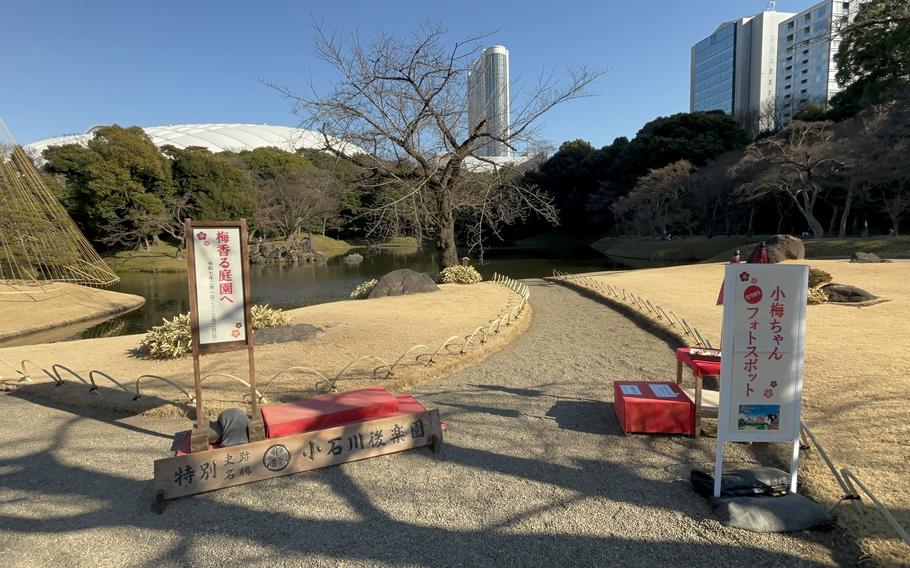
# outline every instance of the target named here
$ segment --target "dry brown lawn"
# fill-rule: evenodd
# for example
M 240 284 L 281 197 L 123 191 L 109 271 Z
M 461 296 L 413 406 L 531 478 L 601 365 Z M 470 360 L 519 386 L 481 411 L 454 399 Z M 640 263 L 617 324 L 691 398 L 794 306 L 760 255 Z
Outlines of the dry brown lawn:
M 491 322 L 510 312 L 520 301 L 520 297 L 504 285 L 487 282 L 474 285 L 441 285 L 439 292 L 357 301 L 335 302 L 288 311 L 291 326 L 303 324 L 316 329 L 301 339 L 257 346 L 254 354 L 259 391 L 271 402 L 298 399 L 313 395 L 320 374 L 332 380 L 344 371 L 337 385 L 341 391 L 379 383 L 396 390 L 465 366 L 499 349 L 529 324 L 531 309 L 527 308 L 511 326 L 502 325 L 484 346 L 480 344 L 482 333 L 476 334 L 463 356 L 458 354 L 467 337 L 479 327 L 489 328 Z M 103 392 L 92 393 L 67 371 L 58 369 L 61 377 L 69 383 L 59 389 L 40 371 L 58 363 L 87 379 L 92 369 L 103 371 L 131 389 L 140 374 L 163 376 L 193 393 L 193 368 L 191 355 L 174 360 L 153 360 L 137 356 L 134 352 L 143 335 L 112 337 L 0 349 L 0 376 L 7 388 L 16 388 L 25 395 L 49 396 L 70 404 L 100 406 L 124 411 L 168 415 L 189 413 L 188 399 L 175 388 L 153 379 L 142 379 L 141 388 L 144 397 L 137 402 L 103 378 L 95 377 Z M 204 378 L 206 413 L 213 417 L 224 408 L 241 405 L 249 388 L 235 380 L 221 375 Z M 202 356 L 202 375 L 225 373 L 248 381 L 246 350 Z M 22 385 L 13 371 L 23 362 L 38 385 Z M 429 367 L 425 366 L 433 352 L 452 336 L 457 336 Z M 403 358 L 387 381 L 384 364 L 393 365 L 414 346 L 424 344 Z M 304 367 L 283 375 L 269 385 L 271 379 L 289 367 Z M 164 401 L 179 401 L 175 406 Z
M 0 282 L 0 340 L 127 311 L 143 305 L 144 301 L 143 297 L 65 283 L 50 283 L 39 285 L 20 283 Z
M 803 420 L 809 425 L 838 468 L 848 467 L 859 476 L 906 527 L 910 528 L 910 261 L 879 264 L 858 264 L 837 260 L 813 260 L 808 263 L 831 273 L 837 283 L 858 286 L 888 301 L 862 307 L 837 304 L 808 305 L 805 364 Z M 718 263 L 599 274 L 596 279 L 621 287 L 683 317 L 715 346 L 720 344 L 722 308 L 715 305 L 725 266 Z M 875 561 L 887 565 L 905 565 L 910 553 L 866 498 L 861 511 L 845 503 L 836 508 L 843 523 L 856 534 L 863 551 Z M 802 477 L 811 496 L 830 506 L 841 497 L 842 491 L 816 452 L 806 452 L 801 465 Z

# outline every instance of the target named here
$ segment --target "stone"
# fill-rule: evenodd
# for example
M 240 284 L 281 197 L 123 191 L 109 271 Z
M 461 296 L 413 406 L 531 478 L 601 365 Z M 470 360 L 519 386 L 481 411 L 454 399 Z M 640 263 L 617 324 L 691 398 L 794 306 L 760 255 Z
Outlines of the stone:
M 857 251 L 853 253 L 851 257 L 850 262 L 855 263 L 877 263 L 890 262 L 882 259 L 874 253 L 869 253 Z
M 364 257 L 358 253 L 351 253 L 343 258 L 343 262 L 350 264 L 358 264 L 363 261 Z
M 413 271 L 409 269 L 400 269 L 384 275 L 373 289 L 369 295 L 370 299 L 381 297 L 402 295 L 437 291 L 438 287 L 431 277 L 426 274 Z
M 864 290 L 854 286 L 840 284 L 834 283 L 824 285 L 821 289 L 828 298 L 828 302 L 839 303 L 856 303 L 865 302 L 877 299 L 877 297 Z
M 774 235 L 765 241 L 768 258 L 768 263 L 779 263 L 788 260 L 797 260 L 805 258 L 805 247 L 801 239 L 788 235 Z

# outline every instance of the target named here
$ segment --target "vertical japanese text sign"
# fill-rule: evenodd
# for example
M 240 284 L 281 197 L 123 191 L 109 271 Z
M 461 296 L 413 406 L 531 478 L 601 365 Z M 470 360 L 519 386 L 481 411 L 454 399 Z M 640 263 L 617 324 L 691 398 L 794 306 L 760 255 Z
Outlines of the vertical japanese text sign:
M 190 298 L 193 340 L 201 353 L 223 351 L 245 348 L 247 344 L 249 319 L 248 282 L 245 267 L 246 231 L 244 222 L 190 222 L 187 228 L 187 254 L 191 272 L 189 276 L 191 292 Z
M 185 224 L 185 240 L 187 257 L 194 367 L 196 410 L 197 419 L 191 442 L 192 452 L 208 449 L 208 429 L 203 410 L 199 354 L 222 352 L 246 348 L 248 352 L 251 400 L 250 440 L 262 439 L 262 421 L 259 413 L 253 352 L 253 340 L 247 243 L 248 239 L 246 221 L 193 221 L 186 219 Z
M 724 308 L 715 483 L 715 496 L 719 496 L 722 467 L 723 445 L 725 441 L 774 442 L 794 442 L 791 475 L 791 491 L 795 491 L 800 417 L 807 294 L 808 265 L 746 264 L 727 264 L 724 285 Z

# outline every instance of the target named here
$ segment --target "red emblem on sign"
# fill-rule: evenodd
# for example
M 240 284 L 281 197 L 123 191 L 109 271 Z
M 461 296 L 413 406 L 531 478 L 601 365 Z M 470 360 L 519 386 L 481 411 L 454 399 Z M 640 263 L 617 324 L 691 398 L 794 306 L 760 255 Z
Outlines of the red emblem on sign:
M 205 232 L 201 231 L 196 234 L 197 240 L 205 240 L 207 236 L 207 235 Z
M 744 292 L 744 298 L 747 303 L 751 304 L 755 304 L 761 301 L 763 294 L 761 288 L 757 286 L 753 285 L 746 288 Z
M 739 277 L 742 282 L 746 282 L 750 277 L 749 273 L 744 271 L 744 272 L 741 273 Z

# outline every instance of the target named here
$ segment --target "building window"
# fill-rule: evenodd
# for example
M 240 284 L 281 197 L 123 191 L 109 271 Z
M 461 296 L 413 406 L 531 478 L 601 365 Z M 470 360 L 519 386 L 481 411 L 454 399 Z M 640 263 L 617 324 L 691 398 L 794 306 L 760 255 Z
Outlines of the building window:
M 791 80 L 792 79 L 792 75 L 789 75 L 785 76 L 785 81 Z
M 847 2 L 843 2 L 842 7 L 844 11 L 849 11 L 850 7 L 850 3 L 848 0 Z
M 806 21 L 810 21 L 811 19 L 811 13 L 806 13 L 804 17 L 805 22 Z
M 812 29 L 808 26 L 806 26 L 803 31 L 804 34 L 809 34 L 811 30 Z
M 792 21 L 788 22 L 787 28 L 788 30 L 792 30 L 794 28 L 795 24 L 795 22 L 791 20 Z
M 788 65 L 790 66 L 785 67 L 785 71 L 791 71 L 792 69 L 792 65 Z
M 794 35 L 793 34 L 789 34 L 786 39 L 786 41 L 793 41 L 794 37 Z

